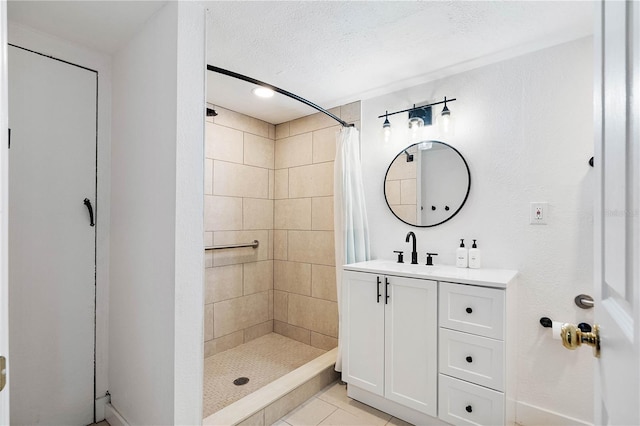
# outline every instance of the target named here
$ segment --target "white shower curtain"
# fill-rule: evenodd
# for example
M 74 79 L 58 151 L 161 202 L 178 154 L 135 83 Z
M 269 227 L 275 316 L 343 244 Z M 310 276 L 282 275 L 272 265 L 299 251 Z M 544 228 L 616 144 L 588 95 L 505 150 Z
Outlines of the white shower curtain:
M 341 304 L 342 270 L 342 265 L 363 261 L 370 259 L 369 231 L 364 195 L 360 157 L 359 131 L 354 127 L 343 127 L 338 135 L 336 145 L 336 156 L 334 166 L 334 216 L 337 296 L 339 316 L 338 352 L 335 369 L 337 371 L 342 371 L 342 346 L 341 325 L 342 308 Z

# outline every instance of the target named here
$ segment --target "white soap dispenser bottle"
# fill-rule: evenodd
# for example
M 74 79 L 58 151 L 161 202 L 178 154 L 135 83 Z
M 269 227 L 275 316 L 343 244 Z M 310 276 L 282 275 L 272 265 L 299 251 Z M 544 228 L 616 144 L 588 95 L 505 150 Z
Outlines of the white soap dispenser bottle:
M 469 251 L 469 267 L 472 268 L 476 269 L 481 267 L 481 254 L 480 249 L 477 248 L 476 240 L 474 238 L 473 243 L 471 250 L 470 248 Z
M 456 266 L 460 268 L 464 268 L 468 267 L 468 251 L 465 246 L 464 244 L 464 240 L 462 238 L 461 241 L 459 248 L 457 249 L 456 256 Z

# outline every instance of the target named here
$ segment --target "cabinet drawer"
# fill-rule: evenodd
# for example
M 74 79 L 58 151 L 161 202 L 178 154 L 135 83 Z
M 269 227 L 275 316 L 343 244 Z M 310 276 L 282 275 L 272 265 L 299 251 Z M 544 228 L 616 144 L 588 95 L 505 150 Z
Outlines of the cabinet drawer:
M 440 372 L 450 376 L 465 380 L 500 391 L 504 391 L 504 342 L 502 341 L 451 330 L 441 328 L 439 339 L 439 358 Z
M 504 425 L 505 420 L 504 407 L 504 394 L 499 392 L 476 385 L 441 374 L 439 378 L 439 418 L 444 421 L 456 425 Z
M 504 290 L 466 285 L 441 282 L 440 289 L 439 304 L 440 308 L 439 325 L 446 328 L 462 331 L 501 340 L 504 338 Z

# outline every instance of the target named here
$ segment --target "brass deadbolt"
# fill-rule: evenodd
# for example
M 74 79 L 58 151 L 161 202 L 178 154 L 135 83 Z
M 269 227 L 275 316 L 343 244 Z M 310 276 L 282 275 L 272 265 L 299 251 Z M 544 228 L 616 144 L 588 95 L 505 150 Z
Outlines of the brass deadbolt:
M 591 332 L 583 332 L 578 327 L 573 324 L 565 323 L 561 328 L 561 336 L 564 347 L 571 350 L 574 350 L 583 344 L 585 344 L 593 347 L 593 353 L 596 358 L 600 358 L 600 342 L 599 327 L 598 325 L 594 325 Z

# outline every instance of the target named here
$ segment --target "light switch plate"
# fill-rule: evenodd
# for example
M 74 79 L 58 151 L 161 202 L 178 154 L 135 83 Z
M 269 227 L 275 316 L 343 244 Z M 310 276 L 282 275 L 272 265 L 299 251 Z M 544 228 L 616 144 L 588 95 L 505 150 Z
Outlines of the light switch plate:
M 546 225 L 548 218 L 548 202 L 530 202 L 530 224 L 535 225 Z

